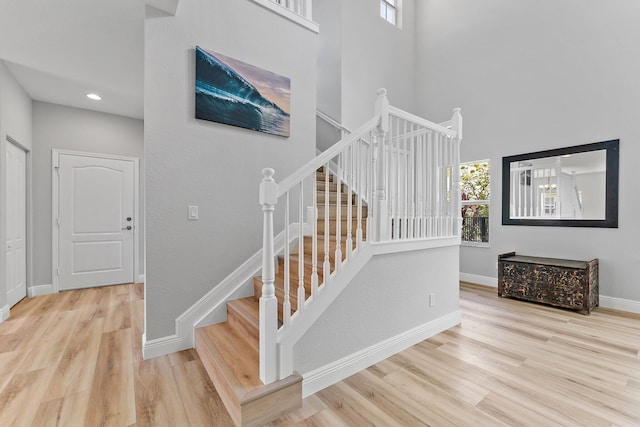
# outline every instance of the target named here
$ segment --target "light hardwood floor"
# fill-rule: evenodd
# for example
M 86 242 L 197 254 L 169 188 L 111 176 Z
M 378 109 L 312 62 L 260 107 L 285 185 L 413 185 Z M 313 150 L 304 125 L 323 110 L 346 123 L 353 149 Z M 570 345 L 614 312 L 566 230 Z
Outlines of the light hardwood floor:
M 303 408 L 271 424 L 275 426 L 305 425 L 310 426 L 546 426 L 640 426 L 640 317 L 598 309 L 588 316 L 534 304 L 497 298 L 495 290 L 463 284 L 460 290 L 464 324 L 436 336 L 305 399 Z M 0 426 L 229 426 L 233 425 L 194 350 L 189 350 L 143 362 L 141 352 L 143 285 L 135 284 L 68 292 L 23 300 L 11 312 L 11 318 L 0 325 Z

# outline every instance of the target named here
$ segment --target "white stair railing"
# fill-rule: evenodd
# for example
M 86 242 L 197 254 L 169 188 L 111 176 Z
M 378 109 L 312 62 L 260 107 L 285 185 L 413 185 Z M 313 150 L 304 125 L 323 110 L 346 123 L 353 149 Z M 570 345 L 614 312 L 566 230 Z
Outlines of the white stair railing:
M 459 147 L 462 131 L 462 120 L 459 109 L 454 110 L 450 129 L 389 106 L 385 89 L 378 90 L 374 118 L 277 184 L 272 169 L 263 169 L 264 177 L 260 185 L 260 202 L 264 215 L 262 295 L 260 299 L 260 376 L 265 385 L 292 374 L 292 355 L 280 345 L 280 337 L 298 322 L 314 301 L 364 245 L 377 242 L 394 241 L 401 242 L 455 236 L 459 236 L 462 222 L 460 206 L 459 173 Z M 284 222 L 285 239 L 295 247 L 285 244 L 279 261 L 273 249 L 274 213 L 278 213 L 277 222 Z M 283 268 L 282 301 L 277 301 L 274 265 Z M 289 229 L 298 227 L 296 235 L 303 236 L 292 242 L 289 238 Z M 278 311 L 282 312 L 282 326 L 278 327 Z M 311 212 L 305 221 L 304 212 Z M 310 202 L 313 208 L 305 209 Z
M 311 20 L 312 18 L 312 0 L 270 0 L 275 3 L 280 5 L 301 16 L 305 17 L 306 19 Z

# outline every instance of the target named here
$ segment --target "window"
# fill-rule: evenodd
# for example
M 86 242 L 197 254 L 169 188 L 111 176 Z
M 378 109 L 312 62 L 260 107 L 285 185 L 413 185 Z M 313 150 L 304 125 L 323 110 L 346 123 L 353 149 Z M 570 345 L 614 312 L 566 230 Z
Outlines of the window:
M 462 201 L 462 244 L 469 246 L 488 246 L 489 240 L 489 211 L 490 189 L 490 168 L 489 161 L 481 161 L 465 163 L 460 165 L 460 181 Z
M 401 0 L 380 0 L 380 16 L 385 20 L 395 26 L 400 27 L 400 15 L 401 13 L 400 8 L 400 4 Z

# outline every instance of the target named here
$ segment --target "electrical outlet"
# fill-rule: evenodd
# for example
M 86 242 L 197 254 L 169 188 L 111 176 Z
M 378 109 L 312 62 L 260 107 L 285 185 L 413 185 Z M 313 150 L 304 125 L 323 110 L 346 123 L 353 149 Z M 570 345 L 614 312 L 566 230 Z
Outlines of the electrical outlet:
M 435 306 L 435 293 L 430 293 L 429 296 L 429 307 L 431 307 Z

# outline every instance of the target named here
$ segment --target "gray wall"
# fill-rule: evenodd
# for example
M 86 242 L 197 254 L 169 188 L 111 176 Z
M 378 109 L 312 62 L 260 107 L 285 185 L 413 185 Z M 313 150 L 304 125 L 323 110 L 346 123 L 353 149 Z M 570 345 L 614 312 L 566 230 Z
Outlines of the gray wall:
M 318 68 L 318 107 L 350 129 L 355 130 L 373 117 L 377 89 L 386 87 L 391 105 L 410 111 L 415 113 L 415 37 L 416 33 L 415 18 L 415 0 L 403 0 L 403 25 L 401 30 L 383 20 L 379 15 L 379 2 L 375 0 L 352 0 L 348 1 L 326 0 L 314 3 L 314 19 L 320 24 Z
M 342 64 L 342 112 L 343 124 L 352 129 L 358 128 L 373 116 L 377 88 L 387 88 L 390 105 L 415 113 L 415 100 L 416 54 L 415 43 L 416 37 L 415 14 L 416 0 L 403 0 L 403 23 L 402 30 L 384 21 L 379 15 L 379 2 L 375 0 L 351 0 L 344 2 Z
M 244 262 L 262 246 L 262 215 L 258 202 L 258 188 L 263 167 L 274 167 L 277 180 L 281 180 L 315 155 L 316 61 L 318 35 L 249 1 L 225 0 L 217 1 L 193 0 L 181 3 L 175 18 L 148 17 L 145 26 L 145 142 L 147 226 L 146 281 L 146 340 L 174 335 L 176 318 Z M 194 49 L 197 45 L 291 78 L 291 137 L 284 138 L 194 118 L 195 57 Z M 187 221 L 187 205 L 198 205 L 200 220 Z
M 304 374 L 426 323 L 452 313 L 459 309 L 459 296 L 457 246 L 376 256 L 361 270 L 350 284 L 294 347 L 294 370 Z M 429 307 L 429 293 L 435 293 L 435 306 Z
M 343 34 L 342 29 L 343 15 L 342 11 L 344 2 L 340 0 L 325 0 L 313 2 L 313 20 L 321 26 L 318 38 L 317 81 L 317 108 L 334 119 L 340 120 L 342 116 L 342 107 L 341 103 L 342 95 L 341 75 L 342 61 L 342 42 Z
M 22 147 L 28 151 L 32 149 L 32 109 L 31 100 L 6 67 L 4 62 L 0 59 L 0 310 L 6 305 L 6 250 L 5 246 L 6 238 L 6 191 L 4 182 L 6 163 L 5 155 L 7 136 L 9 136 L 18 142 Z M 27 286 L 32 282 L 32 269 L 30 252 L 31 246 L 30 217 L 27 221 L 28 234 L 27 239 Z M 31 182 L 28 177 L 27 187 L 27 202 L 28 216 L 31 211 Z M 27 175 L 29 176 L 31 169 L 31 156 L 27 153 Z
M 491 231 L 490 248 L 461 247 L 461 272 L 496 278 L 496 260 L 499 253 L 515 250 L 524 254 L 580 259 L 600 258 L 600 294 L 607 296 L 640 301 L 640 287 L 632 266 L 640 264 L 637 239 L 640 234 L 640 223 L 636 218 L 640 203 L 635 185 L 637 160 L 640 156 L 640 129 L 637 116 L 640 109 L 640 86 L 637 82 L 640 66 L 637 43 L 640 38 L 640 6 L 636 0 L 609 2 L 594 0 L 517 0 L 426 0 L 418 3 L 416 16 L 420 23 L 417 45 L 419 53 L 417 87 L 421 113 L 430 118 L 447 119 L 452 107 L 462 107 L 464 119 L 463 161 L 489 158 L 492 166 Z M 501 157 L 511 155 L 607 140 L 620 138 L 620 212 L 618 229 L 526 227 L 501 225 Z
M 52 241 L 51 218 L 51 194 L 52 190 L 51 173 L 51 164 L 52 149 L 56 149 L 125 156 L 143 159 L 143 122 L 136 119 L 42 102 L 33 101 L 33 192 L 34 220 L 33 224 L 34 236 L 34 275 L 33 286 L 52 284 Z M 144 206 L 142 202 L 144 193 L 142 162 L 140 190 L 141 196 L 139 225 L 141 246 L 139 255 L 142 259 L 144 247 Z M 141 273 L 145 272 L 141 263 Z

